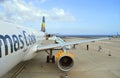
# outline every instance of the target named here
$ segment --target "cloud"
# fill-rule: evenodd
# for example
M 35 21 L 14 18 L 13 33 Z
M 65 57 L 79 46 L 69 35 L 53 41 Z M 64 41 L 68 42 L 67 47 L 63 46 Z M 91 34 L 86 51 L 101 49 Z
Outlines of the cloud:
M 32 22 L 30 21 L 34 22 L 40 20 L 40 19 L 42 16 L 46 16 L 47 20 L 50 21 L 74 21 L 75 19 L 75 17 L 71 14 L 70 13 L 65 11 L 64 9 L 60 8 L 53 8 L 48 10 L 46 9 L 42 10 L 44 9 L 40 9 L 34 5 L 32 1 L 26 2 L 24 1 L 26 0 L 4 0 L 0 1 L 0 6 L 1 6 L 0 8 L 3 8 L 4 10 L 5 11 L 1 11 L 0 14 L 0 19 L 2 20 L 16 23 L 20 23 L 24 24 L 26 22 Z M 47 1 L 45 0 L 38 0 L 43 3 Z
M 49 15 L 51 15 L 51 19 L 53 20 L 64 21 L 75 21 L 75 17 L 68 12 L 65 12 L 65 10 L 60 8 L 53 8 L 50 13 L 53 13 Z

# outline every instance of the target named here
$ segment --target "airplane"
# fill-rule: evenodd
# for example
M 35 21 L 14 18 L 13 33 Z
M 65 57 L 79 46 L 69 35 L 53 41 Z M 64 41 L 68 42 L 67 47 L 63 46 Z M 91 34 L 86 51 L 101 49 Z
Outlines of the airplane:
M 9 71 L 19 63 L 23 61 L 26 61 L 31 59 L 36 56 L 39 51 L 44 50 L 50 50 L 50 52 L 47 57 L 47 63 L 51 62 L 53 63 L 57 62 L 56 63 L 59 69 L 66 72 L 71 70 L 73 68 L 74 64 L 74 60 L 75 56 L 71 53 L 68 50 L 66 46 L 78 44 L 83 43 L 95 41 L 107 39 L 107 38 L 94 39 L 86 40 L 81 40 L 69 42 L 64 42 L 61 38 L 57 37 L 54 38 L 56 39 L 53 39 L 57 41 L 57 43 L 56 44 L 42 45 L 41 44 L 43 40 L 49 40 L 50 37 L 52 37 L 48 34 L 46 32 L 45 18 L 43 15 L 41 30 L 37 30 L 29 28 L 15 24 L 6 22 L 4 21 L 0 21 L 1 26 L 0 31 L 0 77 L 4 76 L 3 75 Z M 52 54 L 52 49 L 56 48 L 57 47 L 61 47 L 62 49 L 55 55 Z

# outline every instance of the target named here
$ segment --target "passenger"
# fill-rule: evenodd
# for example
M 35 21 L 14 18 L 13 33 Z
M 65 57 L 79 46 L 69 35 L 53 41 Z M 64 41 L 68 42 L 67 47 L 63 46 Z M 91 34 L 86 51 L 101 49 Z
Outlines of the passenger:
M 89 49 L 89 45 L 87 43 L 86 48 L 87 46 L 87 52 Z
M 98 48 L 98 52 L 99 52 L 103 49 L 102 48 L 100 45 Z

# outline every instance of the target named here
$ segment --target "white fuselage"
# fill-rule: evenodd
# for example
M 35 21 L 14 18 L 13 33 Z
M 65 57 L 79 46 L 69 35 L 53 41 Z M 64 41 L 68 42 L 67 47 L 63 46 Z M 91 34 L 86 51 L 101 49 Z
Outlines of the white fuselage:
M 45 33 L 40 31 L 38 31 L 24 27 L 19 26 L 14 24 L 9 23 L 0 21 L 0 26 L 1 24 L 0 29 L 0 77 L 10 70 L 11 69 L 20 62 L 23 61 L 31 59 L 36 55 L 35 51 L 37 50 L 37 45 L 41 45 L 40 44 L 43 39 L 45 39 Z

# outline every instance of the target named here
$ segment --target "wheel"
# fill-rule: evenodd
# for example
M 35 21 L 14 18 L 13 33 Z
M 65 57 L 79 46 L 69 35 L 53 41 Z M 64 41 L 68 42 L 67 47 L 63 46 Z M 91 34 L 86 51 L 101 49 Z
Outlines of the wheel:
M 49 56 L 47 56 L 47 63 L 51 62 L 50 61 Z
M 52 63 L 55 63 L 55 56 L 53 56 L 52 59 Z

